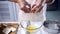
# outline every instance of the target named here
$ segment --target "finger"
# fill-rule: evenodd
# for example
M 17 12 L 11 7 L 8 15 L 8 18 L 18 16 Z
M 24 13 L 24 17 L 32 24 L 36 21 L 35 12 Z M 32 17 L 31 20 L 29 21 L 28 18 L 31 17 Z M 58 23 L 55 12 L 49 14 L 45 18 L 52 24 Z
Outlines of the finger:
M 37 5 L 35 4 L 32 6 L 32 8 Z
M 31 5 L 30 4 L 26 2 L 25 5 L 28 5 L 26 6 L 31 7 Z
M 36 13 L 40 12 L 43 8 L 43 6 L 41 6 L 34 12 Z
M 30 7 L 29 9 L 30 5 L 28 3 L 22 0 L 22 1 L 19 2 L 19 3 L 21 10 L 22 10 L 26 13 L 29 13 Z
M 24 2 L 22 3 L 26 6 L 24 7 L 31 8 L 31 6 L 27 1 L 23 0 Z
M 42 0 L 40 4 L 42 5 L 38 7 L 40 8 L 36 10 L 35 13 L 36 13 L 40 12 L 43 8 L 42 3 L 43 5 L 44 0 Z
M 37 4 L 36 6 L 35 6 L 30 10 L 35 10 L 38 6 Z
M 30 10 L 28 10 L 30 9 L 25 7 L 20 9 L 22 10 L 26 13 L 29 13 Z
M 29 13 L 35 13 L 36 10 L 33 10 Z
M 34 10 L 34 9 L 39 7 L 43 4 L 41 3 L 37 4 L 33 5 L 33 6 L 32 10 Z
M 24 8 L 25 4 L 24 6 L 24 3 L 21 1 L 18 2 L 20 8 Z
M 37 5 L 43 5 L 41 4 L 45 1 L 43 0 L 36 0 L 36 4 L 33 5 L 32 8 L 36 6 Z
M 25 5 L 28 6 L 30 9 L 31 7 L 31 5 L 29 4 Z
M 37 13 L 41 11 L 43 7 L 41 5 L 40 7 L 35 9 L 34 11 L 33 9 L 33 13 Z
M 34 13 L 36 10 L 37 7 L 38 9 L 38 6 L 36 6 L 30 10 Z
M 41 6 L 43 5 L 41 4 L 42 5 L 38 5 L 33 8 L 32 7 L 32 11 L 34 11 Z
M 21 8 L 21 10 L 25 13 L 29 13 L 26 8 Z

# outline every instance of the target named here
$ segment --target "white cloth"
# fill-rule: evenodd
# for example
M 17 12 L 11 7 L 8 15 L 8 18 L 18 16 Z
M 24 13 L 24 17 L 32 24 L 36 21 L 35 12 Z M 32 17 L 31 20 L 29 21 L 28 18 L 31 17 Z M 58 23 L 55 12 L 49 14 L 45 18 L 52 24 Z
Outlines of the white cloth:
M 6 27 L 8 28 L 3 29 L 3 32 L 6 34 L 10 33 L 12 30 L 12 32 L 16 31 L 16 28 L 12 27 L 10 28 Z

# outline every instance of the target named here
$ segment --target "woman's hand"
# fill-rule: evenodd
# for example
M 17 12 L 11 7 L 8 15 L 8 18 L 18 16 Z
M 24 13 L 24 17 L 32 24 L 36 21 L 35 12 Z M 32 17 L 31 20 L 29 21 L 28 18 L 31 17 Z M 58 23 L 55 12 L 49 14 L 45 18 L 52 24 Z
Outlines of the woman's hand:
M 30 4 L 28 3 L 24 0 L 20 0 L 18 3 L 21 9 L 22 10 L 26 13 L 29 13 L 30 12 L 30 8 L 31 8 Z
M 40 12 L 44 6 L 45 4 L 45 3 L 49 5 L 50 4 L 51 4 L 56 0 L 36 0 L 35 4 L 32 6 L 31 11 L 31 12 L 36 13 Z M 43 7 L 42 5 L 43 3 Z
M 36 0 L 36 2 L 32 7 L 31 12 L 36 13 L 40 12 L 41 11 L 43 7 L 42 4 L 44 1 L 45 0 Z
M 22 10 L 26 13 L 29 13 L 30 11 L 30 6 L 31 8 L 30 4 L 29 4 L 24 0 L 11 0 L 9 1 L 16 2 L 20 5 L 19 6 L 21 9 Z

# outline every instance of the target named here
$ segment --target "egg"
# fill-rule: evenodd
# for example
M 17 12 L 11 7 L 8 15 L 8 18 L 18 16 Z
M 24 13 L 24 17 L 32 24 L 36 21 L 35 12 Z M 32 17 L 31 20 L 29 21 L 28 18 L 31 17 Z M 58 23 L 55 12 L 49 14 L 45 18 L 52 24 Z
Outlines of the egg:
M 36 30 L 36 27 L 31 25 L 30 24 L 27 28 L 28 33 L 29 32 L 34 32 L 32 31 Z

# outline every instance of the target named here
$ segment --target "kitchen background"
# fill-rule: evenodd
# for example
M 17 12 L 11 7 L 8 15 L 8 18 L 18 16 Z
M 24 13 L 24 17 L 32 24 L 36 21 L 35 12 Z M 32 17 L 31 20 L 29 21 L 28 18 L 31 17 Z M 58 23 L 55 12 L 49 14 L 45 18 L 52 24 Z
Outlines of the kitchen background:
M 52 5 L 48 5 L 47 10 L 47 19 L 59 20 L 58 21 L 60 20 L 60 0 L 55 0 L 55 1 Z
M 52 4 L 51 5 L 48 5 L 48 7 L 47 7 L 47 12 L 46 12 L 47 19 L 54 19 L 54 20 L 60 20 L 60 0 L 55 0 L 55 2 Z M 12 20 L 9 20 L 9 21 L 18 21 L 18 18 L 16 16 L 17 16 L 18 12 L 17 13 L 16 12 L 15 13 L 14 12 L 11 12 L 10 14 L 13 14 L 13 15 L 11 16 L 12 18 L 11 18 Z M 1 10 L 0 10 L 0 21 L 3 21 L 1 20 L 2 17 L 1 17 Z M 3 19 L 4 21 L 7 21 L 7 20 L 4 20 L 5 17 L 3 17 Z M 5 1 L 5 0 L 0 0 L 0 1 Z M 12 16 L 15 15 L 15 18 L 13 17 Z M 1 4 L 0 4 L 0 7 L 1 7 Z M 12 6 L 11 4 L 10 6 Z M 16 8 L 16 6 L 14 6 Z M 0 2 L 1 3 L 1 2 Z M 14 3 L 13 4 L 14 4 Z M 15 4 L 16 5 L 16 4 Z M 1 9 L 1 8 L 0 8 Z M 17 10 L 16 10 L 17 11 Z M 14 14 L 13 13 L 14 13 Z M 14 18 L 14 19 L 13 18 Z

